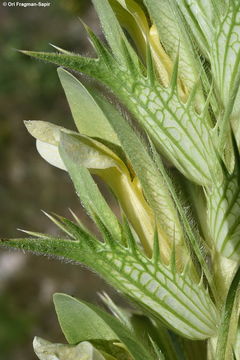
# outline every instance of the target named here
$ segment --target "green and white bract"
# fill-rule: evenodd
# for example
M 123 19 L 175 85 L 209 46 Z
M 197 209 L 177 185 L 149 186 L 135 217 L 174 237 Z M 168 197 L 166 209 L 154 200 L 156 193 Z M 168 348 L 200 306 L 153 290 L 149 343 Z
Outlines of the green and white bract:
M 105 302 L 117 317 L 111 316 L 98 308 L 65 295 L 55 294 L 54 301 L 60 324 L 67 340 L 71 345 L 52 345 L 36 339 L 37 354 L 41 360 L 69 360 L 86 350 L 86 360 L 192 360 L 238 360 L 239 337 L 240 185 L 239 149 L 240 139 L 240 1 L 234 0 L 93 0 L 107 43 L 100 41 L 88 26 L 84 25 L 97 56 L 89 59 L 54 46 L 58 52 L 21 51 L 25 54 L 59 65 L 58 74 L 79 133 L 42 121 L 25 122 L 27 129 L 37 140 L 37 149 L 45 160 L 69 173 L 82 205 L 99 230 L 100 240 L 82 225 L 80 220 L 73 214 L 75 222 L 54 214 L 45 214 L 66 234 L 60 238 L 31 231 L 25 231 L 31 238 L 1 240 L 2 245 L 56 257 L 87 265 L 139 307 L 139 313 L 132 311 L 124 312 L 105 296 Z M 64 68 L 86 74 L 106 87 L 118 100 L 117 107 L 95 89 L 89 89 Z M 101 193 L 92 176 L 97 175 L 110 187 L 118 202 L 121 216 L 116 216 Z M 137 316 L 141 317 L 136 327 L 132 318 Z M 101 332 L 96 330 L 100 323 Z M 90 326 L 85 317 L 91 320 Z

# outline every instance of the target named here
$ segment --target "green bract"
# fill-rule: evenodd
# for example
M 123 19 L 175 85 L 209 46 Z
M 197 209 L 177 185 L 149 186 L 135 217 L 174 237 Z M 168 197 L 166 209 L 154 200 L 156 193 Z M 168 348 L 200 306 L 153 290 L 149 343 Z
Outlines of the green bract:
M 69 345 L 52 344 L 40 339 L 34 340 L 35 352 L 41 360 L 83 359 L 110 360 L 201 360 L 234 360 L 239 358 L 240 174 L 239 160 L 240 82 L 240 2 L 236 0 L 144 0 L 92 0 L 100 19 L 107 44 L 100 41 L 88 26 L 84 25 L 96 53 L 96 58 L 87 58 L 56 47 L 58 52 L 21 51 L 25 54 L 59 65 L 58 72 L 78 133 L 43 121 L 27 121 L 26 128 L 36 138 L 38 152 L 49 163 L 68 172 L 83 206 L 100 231 L 100 240 L 82 225 L 80 220 L 73 214 L 74 222 L 55 214 L 45 214 L 65 233 L 61 238 L 25 230 L 29 238 L 1 240 L 2 245 L 57 257 L 86 265 L 95 271 L 136 305 L 138 312 L 118 308 L 107 296 L 102 297 L 115 317 L 92 305 L 63 294 L 55 294 L 54 301 L 60 325 Z M 86 74 L 108 88 L 118 100 L 118 107 L 95 89 L 85 87 L 80 80 L 63 68 Z M 121 215 L 117 217 L 102 195 L 92 176 L 97 175 L 110 187 L 118 202 Z

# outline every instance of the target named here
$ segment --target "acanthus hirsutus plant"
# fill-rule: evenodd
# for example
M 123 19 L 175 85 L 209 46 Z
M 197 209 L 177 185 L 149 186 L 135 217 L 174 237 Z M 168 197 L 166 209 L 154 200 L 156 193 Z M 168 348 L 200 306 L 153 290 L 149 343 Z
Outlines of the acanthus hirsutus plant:
M 188 359 L 229 360 L 240 359 L 239 301 L 240 217 L 240 65 L 240 0 L 92 0 L 101 22 L 107 43 L 100 41 L 86 24 L 85 28 L 96 52 L 96 57 L 89 58 L 55 47 L 56 52 L 21 51 L 27 55 L 59 65 L 58 74 L 69 104 L 77 130 L 73 131 L 42 121 L 28 121 L 25 126 L 36 141 L 38 152 L 49 163 L 68 172 L 83 206 L 102 234 L 99 239 L 73 214 L 73 221 L 54 214 L 46 214 L 65 234 L 60 238 L 46 234 L 24 231 L 31 237 L 1 240 L 1 245 L 65 259 L 87 265 L 128 298 L 136 307 L 137 311 L 126 311 L 119 308 L 104 294 L 103 300 L 115 316 L 110 315 L 97 307 L 63 294 L 54 294 L 54 302 L 61 327 L 69 344 L 53 344 L 35 337 L 34 348 L 40 360 L 121 359 L 127 360 Z M 121 217 L 116 217 L 91 176 L 96 174 L 107 184 L 118 201 Z M 66 69 L 88 75 L 106 88 L 108 92 L 84 87 L 78 78 Z

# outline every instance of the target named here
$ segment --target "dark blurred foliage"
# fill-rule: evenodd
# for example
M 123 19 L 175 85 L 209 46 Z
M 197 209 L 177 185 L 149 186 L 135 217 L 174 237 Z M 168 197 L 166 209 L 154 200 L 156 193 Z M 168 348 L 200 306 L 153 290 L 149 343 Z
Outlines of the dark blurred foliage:
M 66 208 L 71 207 L 84 222 L 88 220 L 81 208 L 70 181 L 66 173 L 50 166 L 40 158 L 35 148 L 35 140 L 27 133 L 22 120 L 40 120 L 49 121 L 70 128 L 75 128 L 54 66 L 36 61 L 19 53 L 14 49 L 51 50 L 48 44 L 51 43 L 67 49 L 85 54 L 91 52 L 85 32 L 78 18 L 78 15 L 95 30 L 99 32 L 99 26 L 94 12 L 88 0 L 50 1 L 52 6 L 45 8 L 34 8 L 3 7 L 0 3 L 0 28 L 1 32 L 0 45 L 0 211 L 0 237 L 19 237 L 23 235 L 16 228 L 20 228 L 44 232 L 56 233 L 56 229 L 39 210 L 42 209 L 55 212 L 65 216 L 71 216 Z M 32 349 L 32 340 L 34 335 L 41 336 L 52 341 L 64 341 L 56 319 L 52 303 L 52 293 L 57 292 L 65 292 L 83 299 L 98 302 L 97 292 L 107 287 L 97 276 L 80 267 L 33 255 L 1 250 L 0 255 L 0 360 L 27 360 L 36 359 Z

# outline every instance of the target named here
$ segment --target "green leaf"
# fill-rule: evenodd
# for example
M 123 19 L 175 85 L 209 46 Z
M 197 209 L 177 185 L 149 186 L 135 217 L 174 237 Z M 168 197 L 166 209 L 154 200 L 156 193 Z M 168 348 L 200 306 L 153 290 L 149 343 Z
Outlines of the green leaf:
M 214 185 L 206 190 L 206 193 L 208 205 L 208 222 L 211 236 L 215 244 L 217 251 L 227 258 L 237 261 L 240 259 L 240 225 L 239 221 L 240 205 L 240 196 L 239 165 L 239 161 L 237 161 L 234 171 L 231 175 L 226 170 L 223 181 L 214 183 Z
M 175 332 L 186 338 L 193 340 L 202 340 L 216 335 L 219 318 L 219 315 L 208 293 L 203 284 L 192 281 L 190 276 L 186 273 L 176 273 L 172 268 L 161 263 L 155 264 L 148 258 L 137 252 L 133 253 L 129 248 L 117 248 L 113 251 L 106 251 L 106 253 L 102 253 L 102 259 L 99 259 L 98 266 L 94 269 L 100 274 L 116 288 L 122 292 L 144 310 L 145 313 L 158 319 Z
M 129 320 L 130 314 L 130 313 L 128 309 L 124 309 L 114 303 L 113 301 L 106 292 L 104 292 L 99 294 L 100 298 L 104 304 L 105 304 L 108 309 L 114 316 L 116 318 L 125 326 L 131 329 L 131 325 Z
M 77 139 L 69 135 L 62 133 L 61 135 L 59 149 L 60 155 L 63 160 L 66 167 L 71 177 L 75 187 L 78 195 L 83 205 L 88 213 L 94 221 L 96 214 L 109 232 L 116 241 L 121 241 L 121 233 L 120 226 L 115 216 L 104 199 L 99 190 L 97 186 L 94 182 L 89 172 L 85 167 L 80 164 L 78 157 L 81 150 L 80 145 Z
M 85 338 L 94 339 L 117 340 L 123 343 L 132 355 L 135 360 L 153 360 L 151 356 L 146 351 L 144 347 L 139 343 L 136 340 L 131 332 L 115 318 L 94 305 L 76 299 L 64 294 L 54 294 L 54 302 L 61 327 L 68 341 L 73 344 L 78 342 Z
M 118 21 L 108 1 L 109 0 L 92 0 L 101 22 L 105 36 L 111 48 L 114 57 L 122 64 L 128 67 L 129 63 L 129 59 L 126 55 L 126 49 L 131 59 L 137 67 L 138 60 L 136 55 L 125 36 L 123 31 L 120 26 Z
M 87 229 L 85 229 L 83 225 L 78 221 L 78 225 L 77 225 L 71 221 L 63 217 L 53 213 L 51 215 L 46 212 L 42 211 L 51 221 L 72 238 L 76 240 L 83 240 L 81 239 L 87 236 L 92 236 Z
M 176 353 L 170 336 L 168 330 L 163 326 L 159 326 L 160 330 L 156 327 L 156 323 L 150 320 L 150 318 L 136 313 L 133 313 L 130 318 L 131 324 L 136 335 L 139 339 L 151 352 L 155 353 L 159 353 L 164 358 L 162 359 L 180 360 Z M 146 336 L 146 329 L 148 333 L 148 336 Z M 158 358 L 161 359 L 161 357 Z
M 183 22 L 179 15 L 175 1 L 161 0 L 163 1 L 153 0 L 145 0 L 144 2 L 146 5 L 152 18 L 158 29 L 160 39 L 163 44 L 166 51 L 174 62 L 179 53 L 179 69 L 180 75 L 186 84 L 188 89 L 192 89 L 198 77 L 199 68 L 193 48 L 192 44 L 184 27 Z
M 232 135 L 231 126 L 231 119 L 232 121 L 232 129 L 237 132 L 235 136 L 237 143 L 239 142 L 238 133 L 238 127 L 236 127 L 236 113 L 234 117 L 234 108 L 240 99 L 239 95 L 240 95 L 239 89 L 240 85 L 240 67 L 236 74 L 233 85 L 230 92 L 228 101 L 224 110 L 223 115 L 219 117 L 219 120 L 217 124 L 216 129 L 219 133 L 218 141 L 217 146 L 218 144 L 218 150 L 223 159 L 224 157 L 224 152 L 229 151 L 229 147 L 231 150 L 233 154 L 234 152 L 232 142 L 231 133 Z M 232 169 L 230 166 L 230 173 L 235 164 L 233 164 Z
M 201 239 L 198 233 L 192 228 L 191 224 L 188 219 L 187 215 L 181 201 L 178 196 L 171 180 L 162 162 L 160 157 L 154 147 L 152 143 L 151 145 L 152 149 L 154 158 L 159 169 L 166 183 L 171 194 L 177 209 L 179 213 L 180 218 L 182 222 L 185 235 L 191 245 L 192 250 L 199 262 L 201 266 L 201 270 L 205 275 L 212 292 L 214 296 L 216 301 L 218 300 L 218 295 L 216 291 L 216 287 L 213 280 L 213 276 L 209 268 L 206 257 L 206 253 L 204 253 L 204 247 Z
M 19 250 L 32 252 L 37 254 L 46 255 L 59 258 L 65 260 L 70 260 L 84 263 L 85 265 L 92 257 L 92 251 L 97 248 L 97 241 L 93 238 L 88 235 L 82 236 L 81 241 L 70 240 L 68 239 L 55 238 L 48 235 L 43 236 L 42 233 L 40 237 L 30 238 L 3 239 L 0 239 L 0 244 L 2 247 L 19 249 Z M 31 233 L 35 236 L 38 234 L 33 232 Z
M 239 24 L 240 4 L 238 0 L 231 0 L 226 8 L 217 25 L 211 49 L 211 59 L 213 76 L 222 101 L 226 105 L 229 101 L 231 90 L 234 86 L 236 79 L 236 75 L 238 71 L 240 62 L 240 26 Z
M 181 1 L 183 0 L 176 0 L 176 4 L 177 3 L 186 21 L 189 26 L 190 30 L 194 36 L 194 39 L 199 46 L 205 56 L 209 58 L 209 54 L 211 47 L 211 43 L 214 31 L 214 23 L 216 20 L 216 15 L 214 11 L 214 7 L 212 1 L 206 0 L 199 0 L 195 1 L 187 0 Z
M 227 136 L 230 132 L 230 124 L 231 122 L 238 146 L 240 146 L 239 127 L 240 105 L 240 92 L 239 88 L 240 80 L 240 73 L 239 69 L 240 63 L 240 26 L 239 22 L 240 10 L 240 4 L 238 0 L 227 1 L 227 4 L 219 17 L 212 42 L 210 59 L 212 68 L 213 77 L 218 94 L 219 100 L 219 105 L 225 110 L 223 116 L 219 116 L 218 123 L 220 130 L 220 152 L 227 141 Z
M 152 340 L 152 345 L 155 351 L 155 353 L 159 360 L 166 360 L 165 356 L 164 355 L 159 348 L 157 344 L 153 341 Z
M 36 354 L 40 360 L 84 360 L 82 359 L 91 360 L 113 360 L 115 359 L 110 357 L 106 358 L 88 342 L 83 342 L 75 346 L 68 345 L 62 344 L 54 344 L 47 341 L 38 337 L 35 337 L 33 343 L 33 347 Z
M 97 313 L 88 306 L 88 304 L 79 301 L 67 295 L 61 294 L 54 294 L 53 298 L 55 307 L 60 325 L 65 336 L 69 344 L 76 344 L 82 341 L 90 341 L 95 339 L 102 340 L 115 341 L 119 338 Z
M 79 132 L 90 137 L 95 137 L 100 138 L 113 143 L 119 145 L 119 142 L 116 135 L 109 124 L 107 119 L 97 104 L 94 99 L 83 85 L 71 74 L 62 68 L 58 68 L 58 74 L 66 95 L 74 120 Z
M 98 96 L 97 100 L 99 104 L 108 118 L 110 123 L 117 134 L 121 143 L 122 147 L 129 159 L 137 176 L 139 179 L 143 188 L 144 193 L 150 205 L 154 211 L 156 218 L 160 225 L 161 240 L 163 244 L 162 249 L 164 255 L 165 248 L 164 250 L 164 245 L 172 247 L 171 246 L 174 237 L 176 244 L 180 244 L 182 240 L 181 228 L 178 220 L 178 216 L 174 207 L 172 199 L 161 175 L 156 168 L 143 143 L 134 132 L 130 126 L 118 112 L 109 104 L 105 102 Z M 166 233 L 168 239 L 164 239 Z
M 235 359 L 233 360 L 240 360 L 240 325 L 238 325 L 237 333 L 236 338 L 236 340 L 234 348 Z
M 237 330 L 239 313 L 240 279 L 240 266 L 234 277 L 230 287 L 222 313 L 220 326 L 219 327 L 219 331 L 216 352 L 216 359 L 221 360 L 228 360 L 233 359 L 233 355 L 232 351 L 236 340 L 236 336 Z
M 149 27 L 147 19 L 142 9 L 135 1 L 131 0 L 108 0 L 115 13 L 120 24 L 128 33 L 131 37 L 135 44 L 142 59 L 144 60 L 146 55 L 146 44 L 147 38 L 149 31 Z
M 101 81 L 105 80 L 109 75 L 109 70 L 106 66 L 104 62 L 99 59 L 83 57 L 79 55 L 71 54 L 66 54 L 50 52 L 39 52 L 23 50 L 20 50 L 20 52 L 26 55 L 34 57 L 41 60 L 53 63 L 57 65 L 65 67 L 88 75 Z

